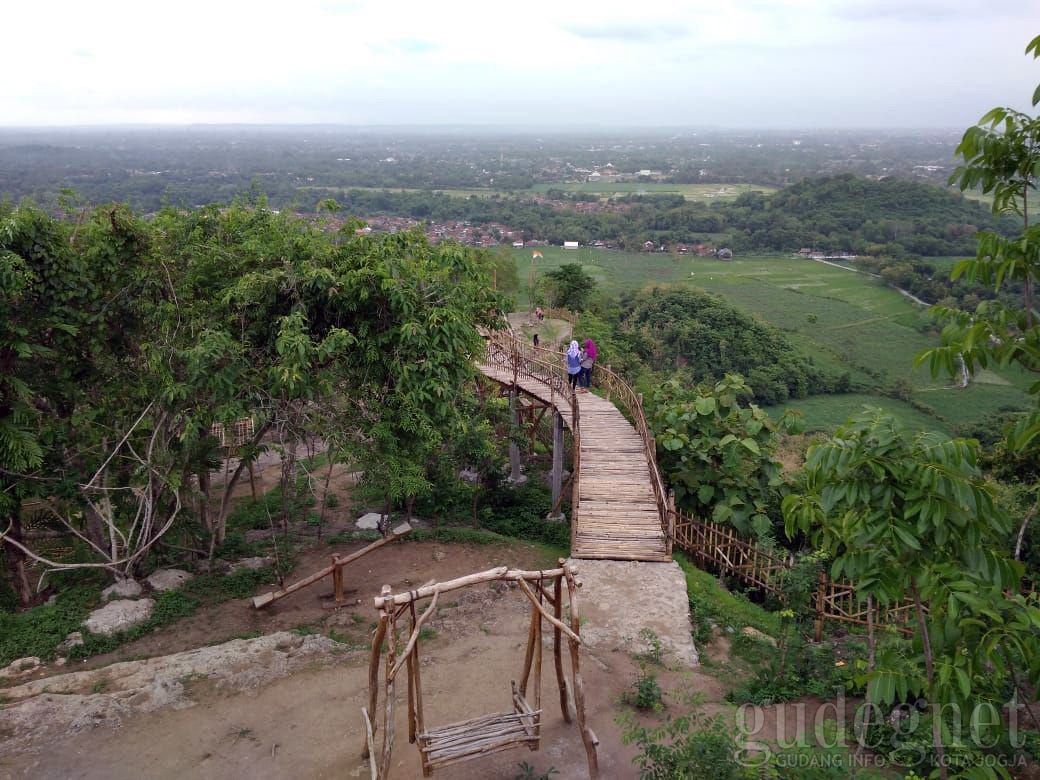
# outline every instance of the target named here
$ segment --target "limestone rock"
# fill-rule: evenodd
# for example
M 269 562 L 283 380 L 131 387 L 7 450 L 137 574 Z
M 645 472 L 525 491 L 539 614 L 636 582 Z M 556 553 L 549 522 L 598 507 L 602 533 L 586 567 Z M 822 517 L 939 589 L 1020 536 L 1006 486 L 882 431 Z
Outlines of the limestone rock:
M 380 522 L 384 516 L 379 513 L 370 512 L 365 514 L 358 518 L 355 525 L 358 530 L 378 530 Z
M 101 594 L 102 601 L 108 601 L 113 598 L 127 599 L 128 598 L 136 598 L 140 596 L 143 590 L 141 585 L 136 581 L 132 579 L 123 579 L 104 589 Z
M 244 558 L 230 564 L 228 568 L 230 572 L 233 572 L 242 569 L 257 570 L 274 565 L 274 558 L 270 556 L 255 556 L 257 557 Z
M 57 646 L 56 650 L 59 655 L 67 655 L 70 650 L 74 647 L 83 645 L 85 642 L 81 631 L 74 631 L 67 636 L 64 641 Z
M 6 667 L 0 670 L 0 679 L 13 679 L 35 671 L 41 664 L 40 658 L 36 657 L 24 657 L 13 661 Z
M 191 573 L 178 569 L 158 569 L 147 577 L 146 581 L 150 588 L 156 591 L 163 591 L 175 589 L 180 587 L 192 577 Z
M 4 688 L 5 707 L 0 708 L 0 757 L 13 752 L 41 746 L 78 732 L 104 726 L 116 727 L 137 713 L 190 707 L 195 704 L 184 684 L 189 679 L 206 679 L 218 688 L 239 691 L 252 690 L 304 668 L 338 662 L 342 657 L 335 642 L 321 635 L 300 636 L 286 631 L 247 640 L 236 640 L 165 656 L 118 663 L 95 670 L 73 671 Z M 90 694 L 99 682 L 105 683 L 103 693 Z
M 118 600 L 110 602 L 105 606 L 91 612 L 84 622 L 84 626 L 92 633 L 108 636 L 127 630 L 145 621 L 151 616 L 155 603 L 153 599 L 146 598 L 138 600 Z

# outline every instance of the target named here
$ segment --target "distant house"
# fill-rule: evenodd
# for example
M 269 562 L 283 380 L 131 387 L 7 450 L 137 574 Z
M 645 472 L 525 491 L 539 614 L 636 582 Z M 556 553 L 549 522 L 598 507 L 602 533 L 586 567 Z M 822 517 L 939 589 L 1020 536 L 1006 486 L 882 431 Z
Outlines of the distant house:
M 733 258 L 733 252 L 727 248 L 723 248 L 718 251 L 717 255 L 718 259 L 723 260 L 729 260 Z
M 601 179 L 601 175 L 599 171 L 594 171 L 587 176 L 587 181 L 592 182 L 596 182 Z
M 564 249 L 579 249 L 579 242 L 575 241 L 564 241 L 563 246 Z
M 524 241 L 520 240 L 512 242 L 512 246 L 515 248 L 523 248 L 524 246 Z

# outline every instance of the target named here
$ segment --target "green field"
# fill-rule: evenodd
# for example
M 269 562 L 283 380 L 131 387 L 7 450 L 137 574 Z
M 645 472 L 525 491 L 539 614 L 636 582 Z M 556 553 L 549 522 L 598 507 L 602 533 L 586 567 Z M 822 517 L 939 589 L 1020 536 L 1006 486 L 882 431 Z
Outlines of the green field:
M 534 186 L 531 191 L 543 193 L 551 189 L 600 195 L 605 197 L 630 194 L 680 194 L 688 200 L 700 201 L 731 200 L 746 192 L 755 191 L 767 194 L 777 191 L 777 188 L 764 185 L 738 184 L 682 184 L 655 182 L 574 182 L 570 183 L 542 183 Z
M 820 366 L 849 371 L 855 388 L 865 394 L 882 393 L 900 380 L 910 383 L 918 409 L 903 401 L 877 396 L 883 408 L 902 410 L 901 416 L 914 428 L 931 418 L 935 428 L 949 430 L 1005 407 L 1024 407 L 1029 378 L 1017 371 L 983 372 L 966 390 L 960 390 L 945 376 L 934 378 L 924 368 L 913 370 L 914 356 L 936 343 L 928 312 L 870 276 L 788 256 L 747 256 L 728 261 L 660 253 L 631 253 L 592 249 L 565 250 L 560 247 L 541 247 L 544 258 L 537 263 L 539 275 L 570 261 L 580 263 L 608 294 L 658 284 L 688 284 L 717 293 L 744 310 L 783 329 Z M 862 406 L 862 396 L 837 396 L 796 402 L 831 427 Z M 521 280 L 528 279 L 530 249 L 516 251 Z M 526 288 L 517 297 L 526 302 Z
M 371 191 L 403 193 L 431 192 L 456 197 L 488 197 L 493 195 L 506 194 L 502 191 L 487 189 L 441 188 L 376 187 L 358 186 L 335 187 L 331 186 L 308 186 L 298 188 L 302 191 L 312 190 L 325 193 L 342 195 L 354 190 L 361 191 Z

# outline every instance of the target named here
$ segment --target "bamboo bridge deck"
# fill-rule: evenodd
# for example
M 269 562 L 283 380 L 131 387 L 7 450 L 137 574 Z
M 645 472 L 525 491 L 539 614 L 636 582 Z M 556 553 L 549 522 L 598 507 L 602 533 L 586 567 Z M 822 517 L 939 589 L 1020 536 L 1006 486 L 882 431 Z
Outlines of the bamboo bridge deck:
M 572 503 L 572 557 L 582 559 L 604 559 L 650 561 L 670 561 L 671 557 L 654 492 L 644 442 L 635 428 L 610 401 L 592 392 L 575 396 L 580 424 L 577 501 Z M 478 367 L 486 376 L 505 386 L 513 386 L 515 380 L 518 390 L 553 406 L 560 412 L 566 425 L 572 426 L 571 398 L 558 391 L 548 382 L 534 376 L 517 376 L 507 367 L 483 364 Z

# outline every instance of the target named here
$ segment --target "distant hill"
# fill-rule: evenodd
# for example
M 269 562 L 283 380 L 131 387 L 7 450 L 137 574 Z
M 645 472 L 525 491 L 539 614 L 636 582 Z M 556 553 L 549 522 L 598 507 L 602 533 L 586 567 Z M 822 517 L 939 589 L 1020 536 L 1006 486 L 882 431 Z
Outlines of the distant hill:
M 726 210 L 726 228 L 734 234 L 735 243 L 745 248 L 791 250 L 806 247 L 884 254 L 956 255 L 974 253 L 976 231 L 982 229 L 1013 230 L 1013 222 L 1004 219 L 998 224 L 985 206 L 939 186 L 893 178 L 875 180 L 846 174 L 803 180 L 769 196 L 752 193 L 741 196 Z

